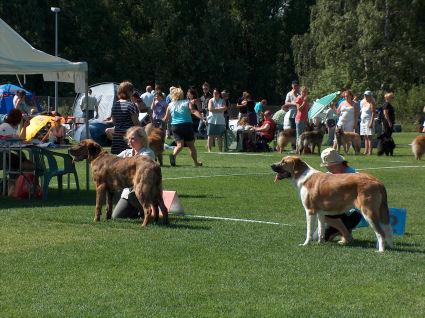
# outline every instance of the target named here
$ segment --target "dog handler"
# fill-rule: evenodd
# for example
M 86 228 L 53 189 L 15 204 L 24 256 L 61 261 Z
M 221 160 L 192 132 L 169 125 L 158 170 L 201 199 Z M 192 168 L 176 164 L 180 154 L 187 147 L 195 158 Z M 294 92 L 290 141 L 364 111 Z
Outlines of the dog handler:
M 355 209 L 352 209 L 348 211 L 339 215 L 325 216 L 325 223 L 329 225 L 325 231 L 325 241 L 331 241 L 336 235 L 340 234 L 338 230 L 334 227 L 330 225 L 333 223 L 338 222 L 339 227 L 343 226 L 343 229 L 348 231 L 351 238 L 351 231 L 357 226 L 360 221 L 362 217 L 360 212 Z M 321 156 L 322 162 L 321 166 L 326 168 L 329 171 L 327 172 L 333 174 L 350 173 L 356 173 L 356 170 L 348 165 L 348 163 L 335 149 L 331 148 L 327 148 L 321 152 Z
M 148 147 L 148 138 L 145 131 L 141 126 L 135 126 L 128 129 L 126 133 L 126 138 L 131 149 L 126 149 L 116 156 L 123 158 L 135 156 L 140 155 L 146 156 L 155 161 L 155 155 L 153 151 Z M 112 216 L 113 219 L 120 218 L 139 218 L 139 211 L 143 210 L 137 198 L 136 198 L 134 190 L 131 188 L 126 188 L 122 191 L 120 199 L 116 205 L 113 211 Z

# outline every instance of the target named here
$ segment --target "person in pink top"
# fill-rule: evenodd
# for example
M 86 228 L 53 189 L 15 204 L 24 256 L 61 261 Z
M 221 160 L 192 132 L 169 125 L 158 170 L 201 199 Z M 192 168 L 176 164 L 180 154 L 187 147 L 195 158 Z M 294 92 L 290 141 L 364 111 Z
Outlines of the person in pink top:
M 296 133 L 297 139 L 298 141 L 299 136 L 304 132 L 307 126 L 308 122 L 308 114 L 309 108 L 307 92 L 307 88 L 303 85 L 300 90 L 301 93 L 302 94 L 295 99 L 295 103 L 297 107 L 297 112 L 295 117 L 296 129 Z

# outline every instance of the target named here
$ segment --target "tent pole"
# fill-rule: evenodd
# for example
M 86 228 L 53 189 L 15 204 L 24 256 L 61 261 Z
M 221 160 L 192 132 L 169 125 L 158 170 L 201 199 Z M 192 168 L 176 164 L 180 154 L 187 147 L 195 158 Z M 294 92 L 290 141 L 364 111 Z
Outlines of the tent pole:
M 88 119 L 89 113 L 88 108 L 88 71 L 86 72 L 85 81 L 85 97 L 86 95 L 85 102 L 85 127 L 86 139 L 90 138 L 89 137 L 89 128 Z M 90 171 L 89 162 L 87 158 L 86 163 L 86 190 L 89 191 L 90 175 Z

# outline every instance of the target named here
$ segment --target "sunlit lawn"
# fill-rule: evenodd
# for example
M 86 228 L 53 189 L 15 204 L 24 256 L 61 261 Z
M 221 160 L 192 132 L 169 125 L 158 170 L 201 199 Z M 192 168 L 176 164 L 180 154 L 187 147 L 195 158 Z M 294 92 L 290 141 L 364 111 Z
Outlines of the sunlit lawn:
M 66 190 L 60 196 L 53 181 L 48 201 L 19 201 L 1 198 L 0 249 L 1 284 L 0 317 L 308 317 L 423 317 L 425 313 L 425 227 L 423 186 L 425 182 L 425 161 L 415 161 L 408 146 L 415 134 L 394 134 L 397 146 L 394 157 L 346 156 L 353 167 L 363 169 L 383 180 L 387 188 L 390 206 L 407 208 L 406 235 L 395 237 L 395 248 L 382 254 L 375 252 L 375 236 L 370 228 L 354 231 L 355 244 L 343 247 L 333 243 L 300 247 L 305 235 L 304 213 L 294 188 L 286 180 L 276 184 L 269 165 L 282 157 L 277 152 L 256 154 L 234 153 L 206 153 L 204 140 L 197 142 L 200 159 L 205 163 L 202 168 L 194 168 L 186 149 L 177 158 L 178 167 L 170 168 L 167 159 L 163 168 L 164 187 L 168 190 L 176 190 L 185 210 L 186 216 L 172 216 L 170 227 L 154 225 L 142 229 L 138 221 L 113 221 L 92 224 L 95 196 L 92 183 L 89 191 L 85 191 L 85 164 L 79 162 L 78 167 L 82 191 Z M 193 216 L 209 216 L 274 222 L 279 224 L 250 223 L 231 220 L 197 218 Z M 319 168 L 320 156 L 313 155 L 304 157 L 311 166 Z

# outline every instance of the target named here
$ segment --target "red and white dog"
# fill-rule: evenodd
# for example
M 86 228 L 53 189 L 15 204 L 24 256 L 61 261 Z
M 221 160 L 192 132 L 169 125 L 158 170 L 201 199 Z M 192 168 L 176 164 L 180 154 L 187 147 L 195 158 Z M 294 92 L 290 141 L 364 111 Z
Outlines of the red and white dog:
M 336 215 L 355 207 L 361 210 L 362 214 L 376 234 L 379 252 L 384 252 L 386 242 L 389 247 L 393 246 L 392 232 L 387 202 L 387 194 L 384 185 L 376 178 L 370 175 L 362 173 L 348 174 L 329 174 L 318 171 L 311 167 L 297 156 L 286 156 L 278 163 L 273 164 L 271 167 L 273 171 L 277 173 L 275 180 L 290 178 L 292 182 L 298 190 L 306 214 L 307 230 L 305 242 L 301 245 L 308 245 L 313 239 L 313 230 L 318 218 L 318 238 L 319 242 L 324 241 L 324 229 L 325 223 L 323 218 L 327 215 Z

